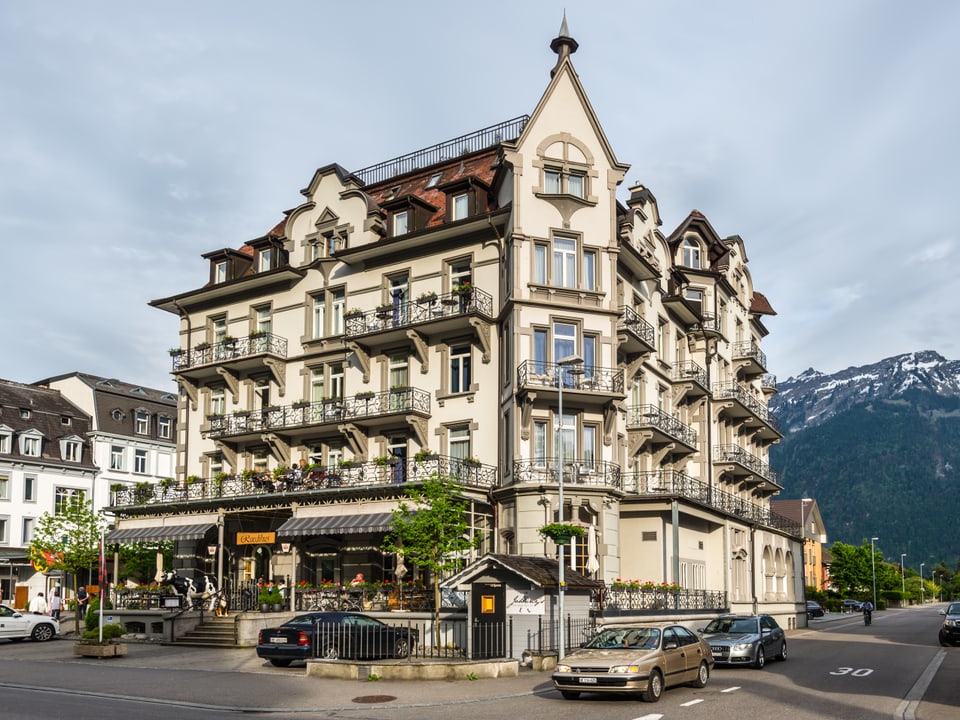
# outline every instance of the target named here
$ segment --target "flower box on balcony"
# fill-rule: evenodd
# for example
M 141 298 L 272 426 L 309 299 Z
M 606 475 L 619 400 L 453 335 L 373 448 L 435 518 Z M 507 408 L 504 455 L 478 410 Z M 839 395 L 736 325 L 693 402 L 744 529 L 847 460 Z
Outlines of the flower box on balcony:
M 424 292 L 417 298 L 417 302 L 423 305 L 431 305 L 435 303 L 437 299 L 437 293 L 433 292 Z
M 539 528 L 538 531 L 542 536 L 551 539 L 556 545 L 569 545 L 571 537 L 584 537 L 585 531 L 582 526 L 565 523 L 550 523 Z

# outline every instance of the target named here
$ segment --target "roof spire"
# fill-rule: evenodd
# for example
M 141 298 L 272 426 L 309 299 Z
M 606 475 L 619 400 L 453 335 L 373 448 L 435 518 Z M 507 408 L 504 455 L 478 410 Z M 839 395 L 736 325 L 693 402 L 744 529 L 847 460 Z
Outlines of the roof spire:
M 557 63 L 551 71 L 551 78 L 555 74 L 561 63 L 578 49 L 578 42 L 570 36 L 567 24 L 566 14 L 564 9 L 562 24 L 558 36 L 551 41 L 550 47 L 558 56 Z

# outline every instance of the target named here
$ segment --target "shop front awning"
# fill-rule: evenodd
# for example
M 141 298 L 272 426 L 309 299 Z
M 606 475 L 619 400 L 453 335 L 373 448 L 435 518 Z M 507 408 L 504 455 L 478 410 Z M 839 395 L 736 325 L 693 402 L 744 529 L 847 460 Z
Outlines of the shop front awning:
M 277 529 L 277 535 L 287 537 L 300 537 L 310 535 L 334 535 L 385 532 L 390 529 L 392 516 L 389 511 L 379 513 L 364 513 L 348 515 L 309 517 L 296 517 L 288 519 Z
M 209 530 L 216 526 L 212 523 L 202 524 L 137 527 L 113 529 L 105 534 L 105 543 L 130 543 L 137 542 L 160 541 L 197 540 L 204 538 Z

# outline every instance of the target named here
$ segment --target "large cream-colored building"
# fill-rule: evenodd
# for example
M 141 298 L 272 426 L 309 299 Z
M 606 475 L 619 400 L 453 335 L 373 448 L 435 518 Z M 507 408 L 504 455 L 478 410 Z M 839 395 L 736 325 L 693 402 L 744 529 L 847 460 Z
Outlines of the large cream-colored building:
M 675 583 L 734 610 L 760 609 L 793 619 L 804 595 L 797 525 L 770 512 L 769 501 L 782 487 L 767 462 L 768 447 L 782 437 L 766 403 L 775 386 L 761 347 L 771 306 L 754 287 L 742 238 L 722 235 L 696 210 L 666 234 L 651 190 L 637 184 L 617 199 L 628 169 L 611 147 L 570 59 L 577 46 L 564 27 L 551 46 L 557 57 L 545 91 L 530 114 L 356 172 L 328 164 L 308 179 L 301 202 L 264 236 L 204 254 L 209 269 L 194 289 L 152 303 L 180 317 L 180 337 L 171 369 L 179 384 L 177 485 L 147 500 L 117 497 L 118 539 L 147 540 L 169 535 L 196 544 L 200 560 L 215 546 L 223 574 L 237 580 L 270 575 L 342 581 L 360 569 L 371 579 L 392 577 L 395 559 L 378 550 L 392 510 L 408 485 L 434 470 L 452 476 L 468 500 L 472 532 L 484 534 L 479 551 L 552 556 L 556 550 L 536 529 L 560 516 L 558 470 L 563 469 L 563 518 L 591 528 L 586 539 L 572 547 L 572 566 L 611 584 L 620 579 Z M 303 464 L 312 471 L 285 472 Z

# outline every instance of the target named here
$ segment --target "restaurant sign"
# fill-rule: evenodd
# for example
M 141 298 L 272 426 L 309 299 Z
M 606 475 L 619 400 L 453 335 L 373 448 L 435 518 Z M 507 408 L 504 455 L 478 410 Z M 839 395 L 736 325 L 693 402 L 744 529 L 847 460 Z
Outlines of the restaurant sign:
M 236 545 L 243 545 L 273 544 L 276 539 L 276 532 L 238 532 L 236 536 Z

